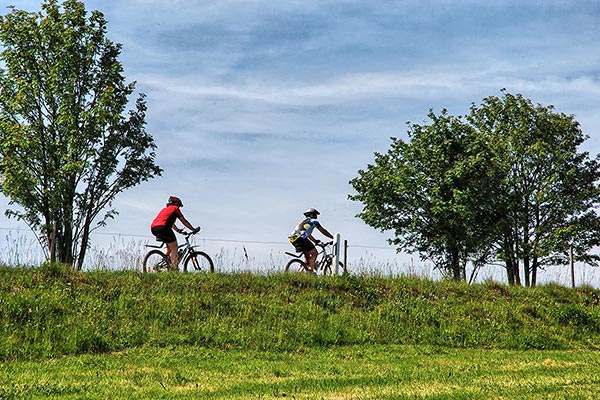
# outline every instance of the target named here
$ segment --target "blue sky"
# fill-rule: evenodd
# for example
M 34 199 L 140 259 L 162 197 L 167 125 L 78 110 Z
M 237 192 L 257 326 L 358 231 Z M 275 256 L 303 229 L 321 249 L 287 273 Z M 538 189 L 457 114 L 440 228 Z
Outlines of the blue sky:
M 502 88 L 576 117 L 589 138 L 585 149 L 597 155 L 600 150 L 600 1 L 544 1 L 498 0 L 493 2 L 471 1 L 270 1 L 86 0 L 86 8 L 102 10 L 108 22 L 108 38 L 123 45 L 121 60 L 128 81 L 137 81 L 137 91 L 148 94 L 147 130 L 155 136 L 159 165 L 165 170 L 164 175 L 119 195 L 114 204 L 120 215 L 102 231 L 148 236 L 148 224 L 171 193 L 180 196 L 185 204 L 184 213 L 193 224 L 202 226 L 204 238 L 242 241 L 252 255 L 289 249 L 278 245 L 259 246 L 251 241 L 283 242 L 305 208 L 319 208 L 324 227 L 343 234 L 350 244 L 385 248 L 387 235 L 372 229 L 354 217 L 362 207 L 346 198 L 353 191 L 348 182 L 373 159 L 373 153 L 387 151 L 391 136 L 406 138 L 406 122 L 423 123 L 430 108 L 437 112 L 446 107 L 454 115 L 465 114 L 472 102 L 479 103 L 486 96 L 499 95 Z M 10 3 L 29 10 L 37 8 L 36 1 L 0 1 L 0 10 Z M 225 248 L 239 243 L 213 242 L 214 247 Z M 18 224 L 1 216 L 1 224 L 12 227 Z M 6 209 L 6 199 L 0 198 L 0 206 Z M 350 257 L 364 250 L 358 247 Z

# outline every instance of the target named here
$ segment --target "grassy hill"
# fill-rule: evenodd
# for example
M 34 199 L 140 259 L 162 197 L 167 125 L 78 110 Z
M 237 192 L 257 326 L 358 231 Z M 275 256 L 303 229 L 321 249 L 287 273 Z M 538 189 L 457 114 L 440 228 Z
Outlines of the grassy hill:
M 572 289 L 556 285 L 548 285 L 532 289 L 512 287 L 491 283 L 472 285 L 448 281 L 439 282 L 413 277 L 384 278 L 371 276 L 323 277 L 284 274 L 262 275 L 248 273 L 191 275 L 174 273 L 150 274 L 105 271 L 74 273 L 54 264 L 37 268 L 0 268 L 0 360 L 34 360 L 70 354 L 116 352 L 131 348 L 191 345 L 217 349 L 294 350 L 324 346 L 375 344 L 448 346 L 458 348 L 535 349 L 597 349 L 600 345 L 600 291 L 587 287 Z

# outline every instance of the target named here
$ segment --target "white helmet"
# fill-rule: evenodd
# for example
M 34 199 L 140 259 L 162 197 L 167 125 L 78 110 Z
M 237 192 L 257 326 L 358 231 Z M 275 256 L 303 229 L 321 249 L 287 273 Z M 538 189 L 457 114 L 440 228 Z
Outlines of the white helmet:
M 309 215 L 313 214 L 318 215 L 320 214 L 319 211 L 314 208 L 308 208 L 304 213 L 304 215 L 308 217 Z

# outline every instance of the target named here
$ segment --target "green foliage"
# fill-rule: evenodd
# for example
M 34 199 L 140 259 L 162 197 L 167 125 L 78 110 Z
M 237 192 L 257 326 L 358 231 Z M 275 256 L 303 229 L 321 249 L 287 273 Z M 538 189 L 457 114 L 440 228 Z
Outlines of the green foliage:
M 10 210 L 7 214 L 25 221 L 47 246 L 52 260 L 81 266 L 88 246 L 90 231 L 113 216 L 116 212 L 107 208 L 118 193 L 162 172 L 154 163 L 154 140 L 145 130 L 145 96 L 140 94 L 133 109 L 124 115 L 135 84 L 126 84 L 118 58 L 122 46 L 106 39 L 106 21 L 98 10 L 87 14 L 82 1 L 65 0 L 60 7 L 56 0 L 44 0 L 41 12 L 26 12 L 12 8 L 12 12 L 0 17 L 0 40 L 3 50 L 0 57 L 5 67 L 0 72 L 0 172 L 2 193 L 22 208 Z
M 445 109 L 439 116 L 430 111 L 429 116 L 431 123 L 427 125 L 411 124 L 409 133 L 410 143 L 392 137 L 391 149 L 385 154 L 376 154 L 374 164 L 359 172 L 359 176 L 350 182 L 357 193 L 349 198 L 364 203 L 364 209 L 358 216 L 371 226 L 384 230 L 392 229 L 397 237 L 392 241 L 401 249 L 420 253 L 422 257 L 433 260 L 440 269 L 456 279 L 466 279 L 465 265 L 469 260 L 478 265 L 485 260 L 498 229 L 498 224 L 502 215 L 502 208 L 489 200 L 499 196 L 501 178 L 489 143 L 470 126 L 458 118 L 449 116 Z
M 522 96 L 505 93 L 501 98 L 493 96 L 486 98 L 480 106 L 472 106 L 469 121 L 476 129 L 495 143 L 495 155 L 504 172 L 502 195 L 493 200 L 498 204 L 504 206 L 507 211 L 500 239 L 497 244 L 500 258 L 506 262 L 509 282 L 529 286 L 535 285 L 538 271 L 545 265 L 566 264 L 569 260 L 569 249 L 573 249 L 575 258 L 593 264 L 598 263 L 598 255 L 589 251 L 599 244 L 600 220 L 596 212 L 600 197 L 600 159 L 578 149 L 587 140 L 574 116 L 555 112 L 553 106 L 536 105 Z
M 493 96 L 484 99 L 480 106 L 472 105 L 468 117 L 451 117 L 444 109 L 440 115 L 429 112 L 430 124 L 410 126 L 408 143 L 394 138 L 387 154 L 375 154 L 375 161 L 350 182 L 357 193 L 349 197 L 364 204 L 363 210 L 358 216 L 371 226 L 383 230 L 392 230 L 396 236 L 393 242 L 400 249 L 418 253 L 424 258 L 429 259 L 455 279 L 467 279 L 466 264 L 471 263 L 474 273 L 479 266 L 499 260 L 505 263 L 509 284 L 536 286 L 538 272 L 546 265 L 567 264 L 571 248 L 575 259 L 595 265 L 600 259 L 591 249 L 600 244 L 600 218 L 597 212 L 600 201 L 600 159 L 578 149 L 587 140 L 573 116 L 554 112 L 554 108 L 536 105 L 521 96 L 504 93 L 501 98 Z
M 449 281 L 437 282 L 409 277 L 388 278 L 361 276 L 319 278 L 305 275 L 201 274 L 142 274 L 134 272 L 80 272 L 49 265 L 38 269 L 0 269 L 0 360 L 46 358 L 69 354 L 114 352 L 141 346 L 164 347 L 192 345 L 218 349 L 251 349 L 297 351 L 305 348 L 368 344 L 412 344 L 463 348 L 550 349 L 598 348 L 600 344 L 600 315 L 597 308 L 600 291 L 588 288 L 573 290 L 552 285 L 529 290 L 496 284 L 468 285 L 462 282 Z

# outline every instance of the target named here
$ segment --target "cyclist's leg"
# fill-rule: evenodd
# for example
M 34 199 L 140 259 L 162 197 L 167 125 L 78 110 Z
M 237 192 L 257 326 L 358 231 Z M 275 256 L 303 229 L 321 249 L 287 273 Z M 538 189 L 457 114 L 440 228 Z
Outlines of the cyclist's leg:
M 165 226 L 159 226 L 151 228 L 152 232 L 157 238 L 159 240 L 167 244 L 167 254 L 169 254 L 171 259 L 171 267 L 175 269 L 178 265 L 179 261 L 178 247 L 177 240 L 173 231 L 172 228 Z
M 304 254 L 308 268 L 313 271 L 315 270 L 316 259 L 318 254 L 318 253 L 317 249 L 313 247 L 311 250 L 304 252 Z
M 179 263 L 178 245 L 177 241 L 173 241 L 175 242 L 171 242 L 167 243 L 168 251 L 170 255 L 171 259 L 171 267 L 176 269 Z
M 318 253 L 314 245 L 309 239 L 305 238 L 297 238 L 292 244 L 294 245 L 296 252 L 301 252 L 304 256 L 306 263 L 308 269 L 314 270 L 315 266 L 315 260 Z

